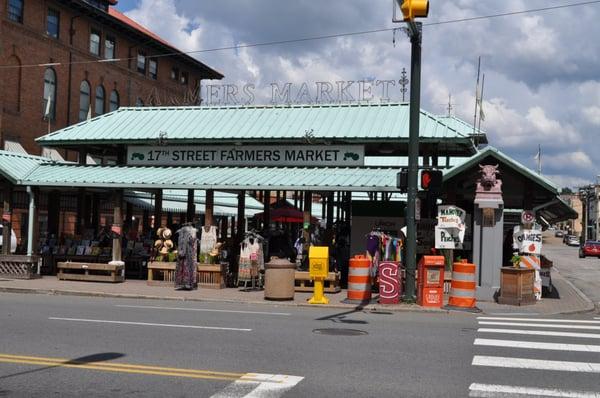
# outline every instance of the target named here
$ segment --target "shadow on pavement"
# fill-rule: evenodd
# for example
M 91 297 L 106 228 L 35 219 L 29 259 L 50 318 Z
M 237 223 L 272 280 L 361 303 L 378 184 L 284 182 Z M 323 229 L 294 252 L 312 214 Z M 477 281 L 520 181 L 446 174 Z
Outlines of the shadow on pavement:
M 347 316 L 355 313 L 362 312 L 364 307 L 362 305 L 358 305 L 352 310 L 340 313 L 335 314 L 315 319 L 320 321 L 323 320 L 327 320 L 331 321 L 335 323 L 356 324 L 368 324 L 368 321 L 348 319 L 347 320 Z
M 0 376 L 0 380 L 12 377 L 24 375 L 38 372 L 46 370 L 60 367 L 63 365 L 84 365 L 92 363 L 102 362 L 120 358 L 125 356 L 125 354 L 119 353 L 107 352 L 109 353 L 100 353 L 72 359 L 67 361 L 58 363 L 57 365 L 51 366 L 47 366 L 27 371 L 20 372 L 2 376 Z M 2 396 L 3 391 L 0 391 L 0 396 Z M 28 365 L 27 363 L 23 363 L 23 365 Z
M 542 298 L 549 299 L 560 299 L 560 294 L 558 290 L 555 286 L 552 286 L 552 291 L 547 290 L 549 289 L 543 288 L 542 291 Z

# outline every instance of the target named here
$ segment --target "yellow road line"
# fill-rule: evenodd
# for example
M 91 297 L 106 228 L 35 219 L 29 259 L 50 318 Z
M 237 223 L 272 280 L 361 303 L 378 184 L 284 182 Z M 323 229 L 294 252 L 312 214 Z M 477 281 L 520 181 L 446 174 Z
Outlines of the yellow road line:
M 62 358 L 55 358 L 24 356 L 13 355 L 9 354 L 0 354 L 0 362 L 6 363 L 25 364 L 40 365 L 58 367 L 75 368 L 106 371 L 128 373 L 145 374 L 167 376 L 208 379 L 229 380 L 238 380 L 244 376 L 248 377 L 248 373 L 234 373 L 213 371 L 151 366 L 129 364 L 74 361 Z

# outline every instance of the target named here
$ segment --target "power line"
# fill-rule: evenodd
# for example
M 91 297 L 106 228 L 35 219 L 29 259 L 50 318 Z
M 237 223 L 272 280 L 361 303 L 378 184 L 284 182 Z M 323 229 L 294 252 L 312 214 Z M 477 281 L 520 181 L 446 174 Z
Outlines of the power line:
M 172 52 L 158 55 L 146 56 L 147 59 L 152 59 L 182 55 L 188 55 L 239 49 L 289 44 L 328 39 L 372 34 L 392 31 L 398 28 L 382 28 L 378 29 L 324 35 L 307 37 L 301 38 L 254 43 L 220 47 L 198 50 Z M 595 4 L 600 3 L 600 0 L 590 0 L 553 6 L 501 13 L 428 23 L 424 23 L 423 26 L 435 26 L 476 21 L 480 20 L 497 18 L 511 16 L 549 11 Z M 128 61 L 137 59 L 137 57 L 126 57 L 128 58 L 104 59 L 98 60 L 76 61 L 64 63 L 57 62 L 20 65 L 0 65 L 0 69 L 23 68 L 59 66 L 99 63 L 114 63 L 124 61 Z

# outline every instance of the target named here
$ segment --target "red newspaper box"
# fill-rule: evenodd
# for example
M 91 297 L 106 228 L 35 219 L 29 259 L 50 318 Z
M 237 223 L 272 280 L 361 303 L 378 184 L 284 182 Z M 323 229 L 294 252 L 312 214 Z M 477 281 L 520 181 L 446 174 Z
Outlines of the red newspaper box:
M 402 286 L 401 282 L 402 278 L 401 266 L 399 262 L 383 261 L 379 263 L 378 271 L 379 283 L 379 304 L 398 304 L 400 300 L 400 296 L 402 295 Z
M 445 260 L 443 256 L 423 256 L 419 262 L 418 267 L 418 277 L 417 304 L 426 307 L 442 307 L 443 303 L 443 290 L 444 278 Z

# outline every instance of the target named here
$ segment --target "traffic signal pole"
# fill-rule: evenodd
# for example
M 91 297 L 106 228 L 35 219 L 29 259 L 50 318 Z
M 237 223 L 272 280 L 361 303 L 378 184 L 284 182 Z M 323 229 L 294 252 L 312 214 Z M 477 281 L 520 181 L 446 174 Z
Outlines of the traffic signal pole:
M 410 107 L 408 157 L 408 178 L 406 222 L 407 227 L 406 248 L 406 271 L 405 294 L 404 301 L 415 301 L 416 251 L 416 224 L 415 215 L 417 194 L 418 172 L 419 140 L 420 102 L 421 60 L 422 23 L 410 21 L 408 24 L 408 32 L 411 42 L 411 66 L 410 89 Z

